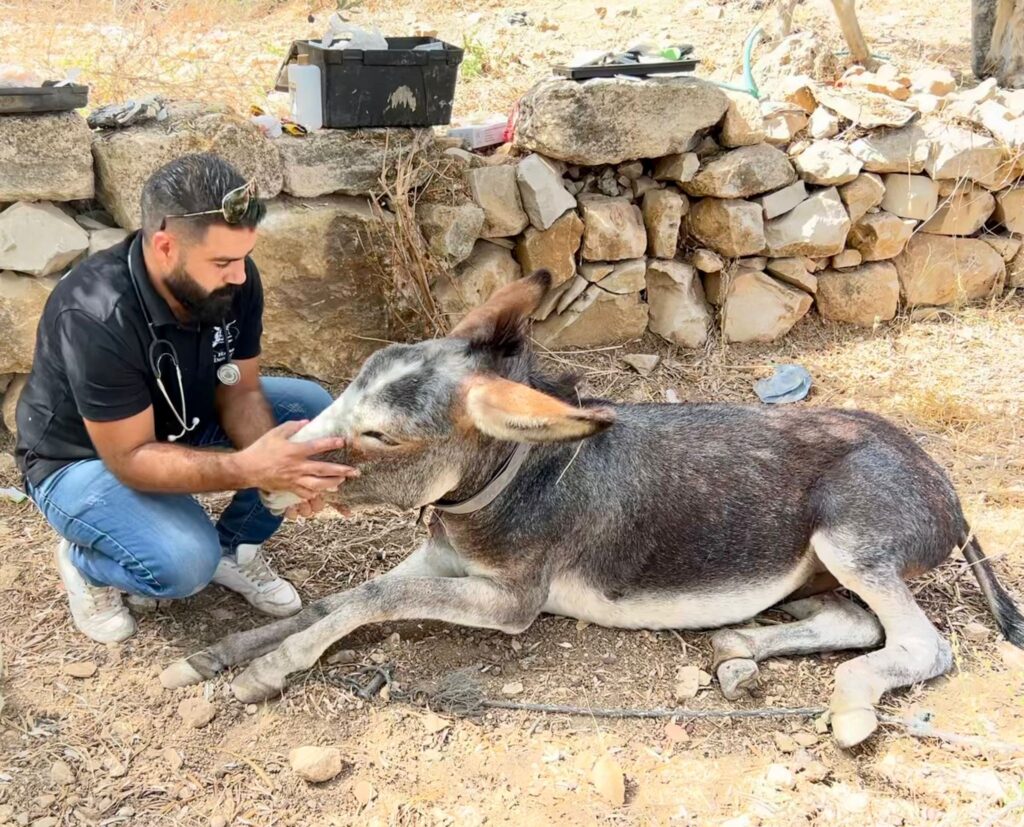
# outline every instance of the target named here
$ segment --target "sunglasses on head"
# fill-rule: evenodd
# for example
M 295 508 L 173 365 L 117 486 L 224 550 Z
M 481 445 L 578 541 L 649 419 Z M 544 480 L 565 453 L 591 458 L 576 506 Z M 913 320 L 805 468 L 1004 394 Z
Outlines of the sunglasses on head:
M 166 216 L 161 224 L 161 230 L 165 229 L 167 219 L 188 218 L 209 215 L 220 214 L 226 223 L 233 225 L 239 223 L 247 213 L 253 200 L 258 197 L 257 183 L 253 180 L 241 186 L 231 190 L 223 196 L 220 209 L 218 209 Z

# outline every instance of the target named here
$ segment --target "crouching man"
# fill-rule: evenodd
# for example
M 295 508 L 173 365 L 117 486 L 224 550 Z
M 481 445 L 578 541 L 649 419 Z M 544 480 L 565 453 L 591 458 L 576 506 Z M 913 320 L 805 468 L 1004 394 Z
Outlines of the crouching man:
M 239 593 L 257 609 L 274 616 L 290 616 L 302 607 L 295 589 L 271 570 L 260 548 L 282 522 L 262 506 L 259 490 L 290 490 L 303 500 L 293 511 L 306 516 L 323 506 L 318 496 L 356 473 L 348 467 L 312 460 L 317 454 L 342 447 L 337 438 L 295 445 L 287 438 L 331 403 L 331 396 L 315 382 L 259 376 L 264 291 L 250 256 L 265 209 L 254 188 L 220 157 L 204 154 L 181 157 L 158 170 L 145 185 L 141 201 L 142 230 L 115 247 L 88 258 L 61 280 L 48 299 L 39 327 L 33 368 L 17 407 L 17 459 L 31 497 L 61 538 L 55 558 L 76 627 L 96 642 L 115 642 L 133 635 L 136 625 L 121 596 L 140 603 L 191 596 L 213 582 Z M 215 525 L 193 494 L 238 491 Z

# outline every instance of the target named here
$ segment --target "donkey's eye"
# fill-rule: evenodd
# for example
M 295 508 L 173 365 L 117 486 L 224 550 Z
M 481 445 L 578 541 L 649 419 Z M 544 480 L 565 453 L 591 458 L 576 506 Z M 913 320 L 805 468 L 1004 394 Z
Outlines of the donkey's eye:
M 386 446 L 396 446 L 400 443 L 392 438 L 378 431 L 367 431 L 360 434 L 364 438 L 374 440 Z

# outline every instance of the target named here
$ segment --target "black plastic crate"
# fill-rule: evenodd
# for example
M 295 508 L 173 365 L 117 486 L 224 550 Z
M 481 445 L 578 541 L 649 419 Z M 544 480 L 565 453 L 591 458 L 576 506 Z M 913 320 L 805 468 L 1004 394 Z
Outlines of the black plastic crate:
M 321 69 L 324 126 L 330 128 L 420 126 L 444 125 L 450 123 L 458 71 L 463 57 L 463 50 L 434 38 L 424 37 L 387 38 L 389 50 L 353 50 L 323 49 L 316 41 L 295 41 L 285 63 L 299 54 L 309 54 L 309 63 Z M 286 66 L 276 88 L 287 91 Z M 416 51 L 415 46 L 439 43 L 441 48 Z
M 53 81 L 46 81 L 42 87 L 0 87 L 0 114 L 25 114 L 69 111 L 85 107 L 88 102 L 88 86 L 72 84 L 57 87 Z

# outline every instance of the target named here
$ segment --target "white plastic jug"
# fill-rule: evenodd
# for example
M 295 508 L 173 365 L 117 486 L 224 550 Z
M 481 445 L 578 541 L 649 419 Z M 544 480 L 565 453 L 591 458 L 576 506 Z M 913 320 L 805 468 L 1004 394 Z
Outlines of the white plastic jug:
M 288 80 L 290 99 L 290 116 L 292 120 L 311 131 L 320 129 L 323 125 L 321 74 L 319 66 L 309 64 L 309 55 L 299 54 L 296 62 L 288 65 Z

